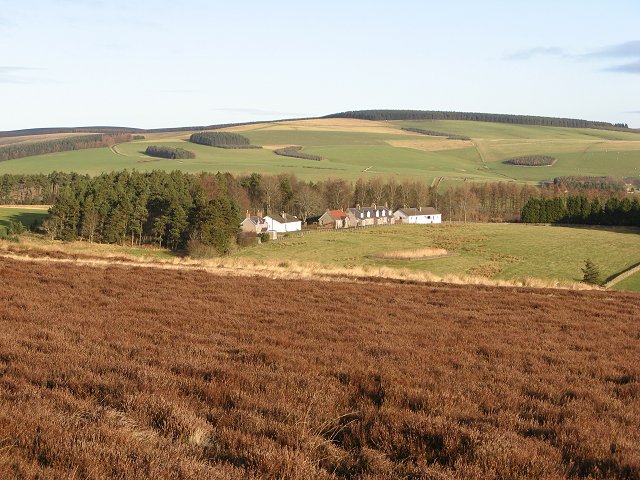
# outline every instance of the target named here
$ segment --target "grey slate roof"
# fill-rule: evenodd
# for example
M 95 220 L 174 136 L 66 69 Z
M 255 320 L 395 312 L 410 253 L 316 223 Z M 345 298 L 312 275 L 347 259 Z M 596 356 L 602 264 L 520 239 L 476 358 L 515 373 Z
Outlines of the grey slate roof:
M 371 207 L 355 208 L 351 207 L 346 209 L 346 213 L 352 214 L 357 218 L 379 218 L 390 217 L 394 214 L 389 208 L 383 207 Z M 371 213 L 369 217 L 367 217 L 367 213 Z M 379 214 L 376 217 L 376 212 Z
M 257 216 L 251 216 L 246 218 L 252 223 L 256 225 L 263 224 L 267 223 L 266 222 L 263 217 Z
M 287 223 L 297 222 L 301 220 L 296 217 L 296 216 L 285 213 L 281 214 L 283 215 L 277 214 L 273 214 L 269 215 L 269 217 L 278 222 L 282 224 Z
M 437 215 L 441 213 L 431 207 L 420 207 L 418 208 L 400 208 L 395 212 L 400 212 L 407 216 L 431 215 Z

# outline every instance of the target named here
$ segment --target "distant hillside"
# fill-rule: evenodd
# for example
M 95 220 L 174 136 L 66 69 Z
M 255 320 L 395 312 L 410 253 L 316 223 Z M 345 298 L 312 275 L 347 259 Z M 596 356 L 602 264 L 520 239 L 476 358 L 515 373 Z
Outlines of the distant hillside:
M 105 126 L 37 128 L 5 131 L 0 131 L 0 138 L 49 134 L 80 133 L 101 133 L 105 134 L 138 133 L 154 133 L 213 130 L 239 126 L 301 120 L 311 120 L 323 118 L 348 118 L 377 121 L 400 120 L 461 120 L 526 125 L 578 128 L 591 128 L 637 132 L 640 133 L 640 129 L 629 129 L 627 125 L 622 123 L 616 124 L 605 122 L 576 119 L 523 115 L 465 112 L 417 110 L 399 110 L 384 109 L 380 110 L 362 110 L 341 112 L 319 117 L 309 117 L 217 124 L 194 126 L 147 129 L 128 127 Z
M 301 118 L 246 122 L 217 124 L 202 126 L 172 127 L 164 128 L 146 129 L 127 127 L 100 126 L 78 127 L 62 127 L 40 128 L 0 131 L 0 138 L 49 134 L 80 133 L 101 133 L 108 134 L 131 133 L 156 133 L 171 132 L 194 131 L 222 129 L 230 127 L 287 121 L 312 119 L 317 117 L 311 117 L 307 118 Z
M 53 134 L 76 133 L 91 133 L 114 134 L 141 133 L 145 130 L 135 128 L 106 126 L 90 126 L 88 127 L 56 127 L 40 128 L 0 131 L 0 138 Z
M 361 110 L 359 111 L 349 111 L 328 115 L 322 118 L 351 118 L 376 121 L 399 120 L 462 120 L 513 124 L 528 125 L 582 128 L 628 129 L 627 124 L 612 124 L 607 122 L 591 121 L 576 119 L 521 115 L 466 112 L 435 111 L 421 110 Z

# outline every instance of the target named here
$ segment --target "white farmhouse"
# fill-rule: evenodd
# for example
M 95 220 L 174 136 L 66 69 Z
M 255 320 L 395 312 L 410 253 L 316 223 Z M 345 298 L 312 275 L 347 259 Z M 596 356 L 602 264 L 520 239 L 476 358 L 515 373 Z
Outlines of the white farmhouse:
M 280 214 L 274 214 L 265 216 L 264 219 L 268 226 L 268 230 L 274 232 L 281 233 L 301 231 L 302 227 L 302 222 L 295 216 L 283 212 Z
M 436 210 L 432 207 L 420 207 L 416 208 L 403 208 L 399 209 L 393 214 L 396 220 L 396 223 L 417 224 L 437 224 L 441 223 L 441 213 Z

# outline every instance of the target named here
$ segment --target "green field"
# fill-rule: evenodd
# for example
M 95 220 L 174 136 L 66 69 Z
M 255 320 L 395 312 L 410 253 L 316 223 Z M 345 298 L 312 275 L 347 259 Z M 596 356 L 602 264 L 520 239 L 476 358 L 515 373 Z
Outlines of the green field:
M 488 274 L 498 272 L 490 278 L 501 279 L 513 279 L 536 278 L 580 281 L 582 277 L 581 268 L 586 258 L 591 258 L 601 270 L 603 280 L 640 261 L 640 229 L 575 228 L 518 224 L 484 224 L 444 225 L 401 225 L 354 230 L 311 232 L 303 235 L 293 234 L 284 239 L 238 251 L 235 256 L 263 260 L 290 260 L 296 262 L 318 263 L 342 267 L 362 266 L 395 267 L 419 271 L 428 271 L 438 275 Z M 440 258 L 415 260 L 384 260 L 376 257 L 385 252 L 416 249 L 425 247 L 445 248 L 452 255 Z
M 147 134 L 145 140 L 121 144 L 112 149 L 106 148 L 57 153 L 0 162 L 0 173 L 46 173 L 54 171 L 72 171 L 91 174 L 124 169 L 150 170 L 157 169 L 171 170 L 178 169 L 188 172 L 227 171 L 237 174 L 259 173 L 292 173 L 310 181 L 334 176 L 352 180 L 362 177 L 395 175 L 399 178 L 421 178 L 429 182 L 438 177 L 485 181 L 508 180 L 531 183 L 566 175 L 604 175 L 626 177 L 640 177 L 640 134 L 602 130 L 531 126 L 465 121 L 416 121 L 372 122 L 361 120 L 319 120 L 259 124 L 232 129 L 250 138 L 253 144 L 266 145 L 265 149 L 247 150 L 222 149 L 187 143 L 189 132 Z M 149 144 L 186 148 L 196 153 L 196 159 L 168 160 L 149 157 L 142 153 Z M 551 155 L 558 159 L 552 167 L 527 167 L 507 165 L 502 162 L 511 157 L 536 154 Z M 304 152 L 322 156 L 325 160 L 320 162 L 274 155 L 272 149 L 287 145 L 302 145 Z M 410 127 L 470 136 L 471 142 L 459 142 L 402 131 L 400 127 Z
M 4 233 L 10 221 L 19 221 L 26 227 L 30 226 L 35 222 L 43 219 L 47 215 L 47 211 L 45 210 L 22 208 L 5 208 L 0 206 L 0 233 Z
M 572 175 L 636 177 L 640 176 L 640 134 L 635 133 L 588 129 L 576 129 L 553 127 L 545 127 L 462 121 L 432 121 L 426 122 L 414 121 L 396 122 L 400 126 L 409 126 L 466 135 L 472 137 L 489 172 L 524 181 L 538 181 L 560 176 Z M 558 159 L 552 167 L 526 167 L 503 164 L 504 160 L 518 156 L 536 154 L 550 155 Z
M 625 291 L 635 291 L 640 292 L 640 273 L 637 273 L 629 277 L 614 285 L 613 285 L 612 289 L 616 290 Z

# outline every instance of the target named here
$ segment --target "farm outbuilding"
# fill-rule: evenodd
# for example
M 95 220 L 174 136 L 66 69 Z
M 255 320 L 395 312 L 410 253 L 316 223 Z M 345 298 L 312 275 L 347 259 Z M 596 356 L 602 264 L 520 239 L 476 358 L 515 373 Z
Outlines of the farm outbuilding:
M 327 210 L 318 220 L 318 224 L 322 227 L 329 228 L 329 227 L 337 229 L 349 227 L 349 217 L 344 211 L 340 210 Z
M 437 224 L 441 223 L 441 213 L 436 210 L 432 207 L 418 207 L 416 208 L 402 208 L 397 210 L 393 215 L 397 223 L 416 224 Z
M 258 234 L 268 232 L 269 226 L 263 217 L 255 215 L 253 216 L 248 216 L 244 219 L 240 225 L 241 232 L 254 233 Z

